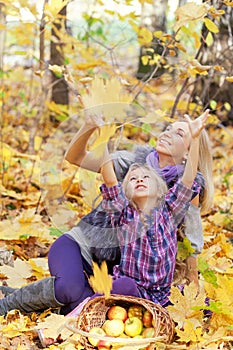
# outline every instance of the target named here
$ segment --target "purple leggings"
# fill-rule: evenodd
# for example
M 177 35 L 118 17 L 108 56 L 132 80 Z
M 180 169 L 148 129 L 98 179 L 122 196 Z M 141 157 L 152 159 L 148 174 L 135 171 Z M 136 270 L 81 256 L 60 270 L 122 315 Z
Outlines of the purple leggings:
M 58 301 L 64 305 L 61 311 L 63 314 L 67 314 L 86 298 L 95 294 L 94 293 L 88 282 L 88 278 L 86 277 L 92 275 L 92 268 L 82 256 L 78 243 L 72 239 L 69 235 L 63 234 L 51 246 L 48 256 L 48 263 L 51 276 L 55 276 L 55 296 Z M 128 277 L 122 277 L 113 281 L 113 287 L 111 291 L 112 294 L 118 294 L 129 295 L 138 297 L 139 293 L 135 281 Z

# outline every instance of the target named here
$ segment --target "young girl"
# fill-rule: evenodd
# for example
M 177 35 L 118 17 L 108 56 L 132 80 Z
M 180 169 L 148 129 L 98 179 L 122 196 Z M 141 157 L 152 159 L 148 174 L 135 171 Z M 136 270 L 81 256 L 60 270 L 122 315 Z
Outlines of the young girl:
M 101 171 L 104 181 L 101 190 L 103 197 L 102 206 L 107 212 L 111 220 L 112 225 L 116 227 L 121 250 L 121 257 L 120 264 L 114 267 L 113 274 L 115 278 L 113 290 L 122 277 L 127 277 L 138 290 L 138 296 L 151 300 L 164 306 L 169 302 L 168 298 L 174 273 L 177 249 L 177 227 L 183 219 L 187 211 L 194 192 L 196 196 L 200 191 L 200 186 L 194 182 L 197 170 L 199 149 L 199 135 L 205 124 L 208 114 L 208 110 L 200 117 L 192 122 L 186 115 L 190 132 L 189 147 L 185 169 L 183 175 L 168 192 L 165 183 L 149 165 L 132 164 L 122 184 L 117 181 L 112 161 L 106 159 Z M 120 291 L 124 295 L 124 290 Z M 166 147 L 169 148 L 169 142 Z

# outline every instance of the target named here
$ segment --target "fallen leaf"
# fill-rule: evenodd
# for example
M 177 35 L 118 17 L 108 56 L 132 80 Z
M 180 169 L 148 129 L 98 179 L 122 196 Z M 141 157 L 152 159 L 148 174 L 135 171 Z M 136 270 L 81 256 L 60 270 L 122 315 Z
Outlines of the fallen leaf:
M 108 273 L 107 265 L 105 261 L 101 263 L 103 264 L 99 267 L 97 263 L 93 262 L 93 276 L 90 276 L 89 281 L 90 284 L 95 292 L 99 293 L 104 294 L 106 298 L 110 296 L 110 292 L 112 288 L 112 278 Z

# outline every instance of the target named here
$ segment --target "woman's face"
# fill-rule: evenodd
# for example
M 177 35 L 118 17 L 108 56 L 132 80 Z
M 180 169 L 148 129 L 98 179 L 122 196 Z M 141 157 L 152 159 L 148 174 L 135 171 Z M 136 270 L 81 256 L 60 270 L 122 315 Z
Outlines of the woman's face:
M 181 163 L 183 159 L 185 159 L 188 153 L 189 148 L 191 140 L 191 135 L 189 129 L 188 123 L 184 122 L 174 122 L 173 124 L 169 124 L 163 132 L 159 135 L 157 144 L 156 149 L 159 155 L 163 154 L 172 158 L 174 163 L 177 164 Z

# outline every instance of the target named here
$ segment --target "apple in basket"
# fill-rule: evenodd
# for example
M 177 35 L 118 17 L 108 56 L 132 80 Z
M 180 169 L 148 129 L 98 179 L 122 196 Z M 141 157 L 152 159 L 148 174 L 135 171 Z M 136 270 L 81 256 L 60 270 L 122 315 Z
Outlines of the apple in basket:
M 100 336 L 105 336 L 106 333 L 105 332 L 102 328 L 98 327 L 94 327 L 90 329 L 89 333 L 93 334 L 102 335 Z M 97 346 L 97 345 L 100 340 L 101 339 L 93 338 L 91 336 L 87 338 L 89 339 L 88 340 L 91 345 L 96 346 Z
M 133 305 L 129 307 L 128 312 L 128 318 L 133 317 L 137 317 L 142 320 L 144 311 L 145 311 L 145 308 L 143 306 L 139 305 Z
M 107 316 L 109 320 L 118 319 L 122 320 L 124 323 L 128 317 L 127 310 L 125 308 L 118 305 L 115 305 L 110 307 L 107 313 Z
M 143 315 L 142 322 L 143 320 L 143 326 L 148 328 L 151 327 L 152 327 L 152 322 L 153 318 L 152 313 L 148 310 L 146 310 Z
M 98 350 L 102 350 L 111 349 L 111 344 L 112 346 L 111 342 L 107 339 L 107 337 L 106 335 L 106 339 L 103 339 L 99 340 L 99 341 L 97 345 Z
M 143 338 L 153 338 L 155 334 L 154 328 L 153 327 L 150 327 L 143 329 L 142 334 Z
M 131 317 L 126 320 L 124 326 L 124 330 L 125 334 L 131 336 L 129 337 L 134 337 L 142 332 L 143 327 L 143 323 L 142 322 L 139 318 L 134 316 L 135 317 Z
M 106 320 L 103 325 L 102 328 L 108 336 L 117 337 L 119 337 L 124 331 L 124 323 L 122 320 L 116 319 L 112 319 L 114 320 Z

